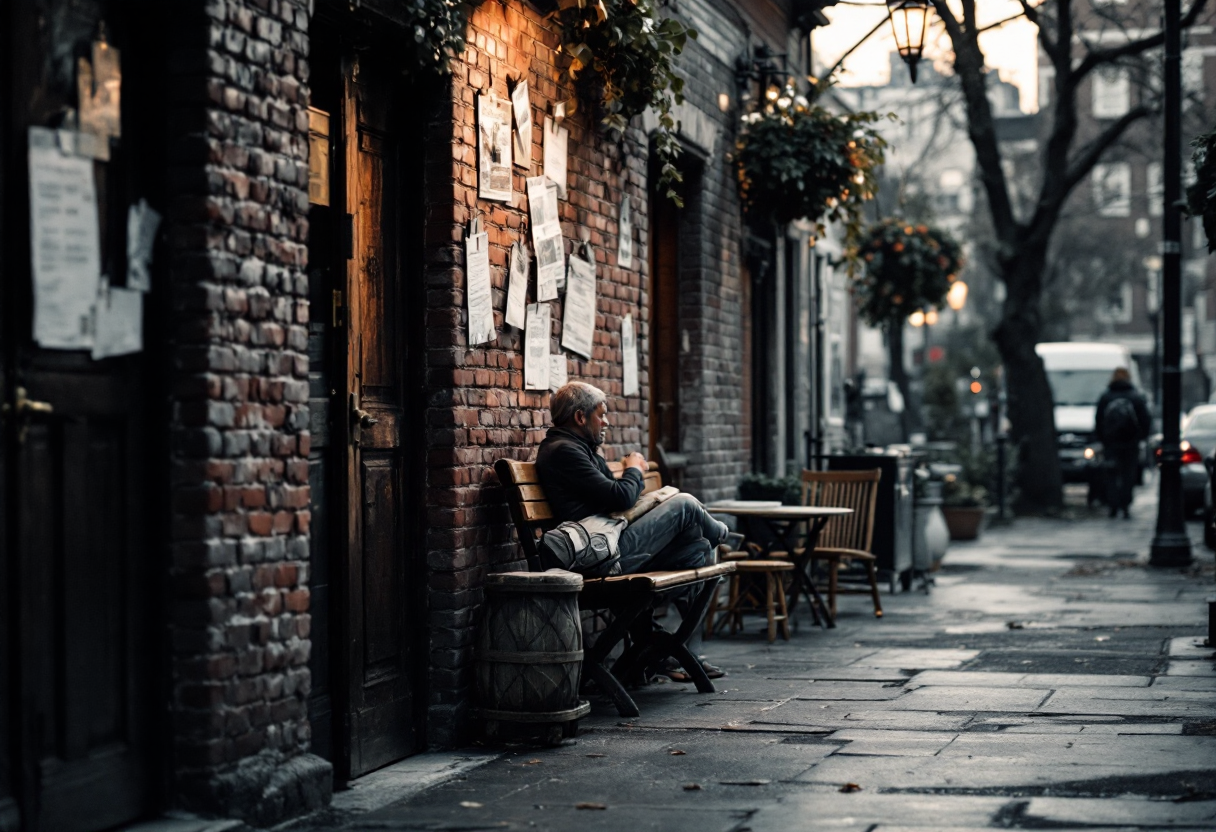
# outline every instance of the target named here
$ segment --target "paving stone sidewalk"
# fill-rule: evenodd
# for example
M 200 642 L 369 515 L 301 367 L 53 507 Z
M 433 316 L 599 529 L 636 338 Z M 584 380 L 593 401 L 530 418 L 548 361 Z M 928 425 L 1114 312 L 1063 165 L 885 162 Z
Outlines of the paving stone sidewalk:
M 1146 565 L 1154 511 L 1151 489 L 1142 488 L 1130 522 L 1092 513 L 1070 520 L 1022 520 L 988 532 L 975 544 L 953 544 L 931 590 L 884 597 L 885 618 L 874 620 L 864 596 L 843 598 L 838 628 L 821 632 L 804 619 L 790 642 L 767 645 L 754 618 L 744 636 L 706 641 L 705 652 L 730 672 L 713 695 L 679 684 L 654 685 L 636 693 L 643 716 L 625 721 L 599 700 L 580 737 L 555 750 L 522 746 L 475 749 L 438 785 L 421 790 L 376 774 L 335 797 L 335 808 L 294 828 L 363 830 L 502 829 L 745 832 L 1024 829 L 1115 830 L 1216 830 L 1216 662 L 1206 646 L 1206 596 L 1213 592 L 1212 554 L 1201 546 L 1198 524 L 1191 524 L 1198 565 L 1190 570 L 1157 570 Z

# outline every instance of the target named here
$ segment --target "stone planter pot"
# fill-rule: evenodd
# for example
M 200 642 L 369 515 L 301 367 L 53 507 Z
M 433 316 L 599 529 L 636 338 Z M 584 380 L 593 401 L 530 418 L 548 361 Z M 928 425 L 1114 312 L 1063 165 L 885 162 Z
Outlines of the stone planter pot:
M 943 506 L 942 511 L 949 532 L 951 540 L 974 540 L 979 537 L 985 512 L 984 507 Z
M 928 482 L 925 488 L 925 496 L 918 499 L 915 510 L 914 547 L 913 567 L 923 572 L 936 571 L 942 561 L 950 540 L 950 534 L 942 514 L 941 503 L 941 482 Z

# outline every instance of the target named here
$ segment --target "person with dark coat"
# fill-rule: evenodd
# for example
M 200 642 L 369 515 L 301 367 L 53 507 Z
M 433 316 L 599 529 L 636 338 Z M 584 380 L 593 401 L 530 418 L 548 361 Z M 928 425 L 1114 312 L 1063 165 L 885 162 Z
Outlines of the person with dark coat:
M 1129 370 L 1120 366 L 1113 373 L 1107 389 L 1098 402 L 1095 415 L 1095 433 L 1103 448 L 1109 509 L 1109 516 L 1114 518 L 1120 510 L 1125 518 L 1129 518 L 1134 485 L 1137 481 L 1140 462 L 1140 442 L 1148 437 L 1151 426 L 1151 417 L 1144 397 L 1131 382 Z

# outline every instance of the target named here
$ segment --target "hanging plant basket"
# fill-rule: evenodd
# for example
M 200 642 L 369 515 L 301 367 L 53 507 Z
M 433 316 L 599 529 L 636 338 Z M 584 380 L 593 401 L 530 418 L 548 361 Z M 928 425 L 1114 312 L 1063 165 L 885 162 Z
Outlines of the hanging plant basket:
M 800 97 L 788 94 L 762 112 L 746 115 L 733 157 L 735 161 L 743 205 L 749 221 L 759 224 L 784 224 L 804 217 L 822 228 L 827 221 L 844 222 L 848 236 L 855 240 L 861 230 L 863 206 L 877 191 L 876 169 L 883 161 L 886 142 L 873 126 L 881 117 L 873 112 L 838 114 L 808 103 Z
M 868 324 L 876 326 L 901 322 L 914 312 L 941 305 L 964 263 L 960 246 L 948 232 L 925 224 L 911 224 L 899 218 L 889 218 L 870 226 L 854 255 L 864 268 L 856 278 L 855 289 L 859 311 Z
M 464 0 L 413 0 L 401 4 L 400 14 L 408 18 L 403 48 L 412 58 L 410 62 L 422 70 L 440 73 L 449 73 L 452 61 L 465 51 L 468 20 L 469 3 Z

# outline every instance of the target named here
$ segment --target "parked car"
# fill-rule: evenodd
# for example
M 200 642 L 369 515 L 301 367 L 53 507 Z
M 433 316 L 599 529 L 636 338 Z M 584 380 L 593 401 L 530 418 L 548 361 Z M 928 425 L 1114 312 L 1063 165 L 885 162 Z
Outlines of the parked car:
M 1205 507 L 1206 501 L 1205 495 L 1210 479 L 1209 471 L 1204 459 L 1210 457 L 1216 449 L 1216 405 L 1198 405 L 1188 413 L 1182 427 L 1182 465 L 1181 470 L 1184 510 L 1189 516 Z

